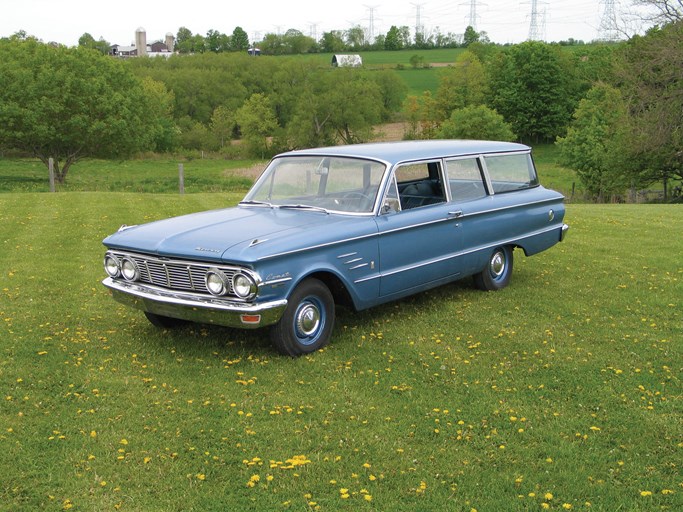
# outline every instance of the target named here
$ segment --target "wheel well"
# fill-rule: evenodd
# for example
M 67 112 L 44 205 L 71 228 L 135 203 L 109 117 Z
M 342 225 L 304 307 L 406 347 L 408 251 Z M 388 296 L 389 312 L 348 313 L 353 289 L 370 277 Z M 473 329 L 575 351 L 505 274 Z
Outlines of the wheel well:
M 325 284 L 333 295 L 334 301 L 337 305 L 338 304 L 355 310 L 355 306 L 348 290 L 344 283 L 334 274 L 327 272 L 318 272 L 307 276 L 317 279 Z

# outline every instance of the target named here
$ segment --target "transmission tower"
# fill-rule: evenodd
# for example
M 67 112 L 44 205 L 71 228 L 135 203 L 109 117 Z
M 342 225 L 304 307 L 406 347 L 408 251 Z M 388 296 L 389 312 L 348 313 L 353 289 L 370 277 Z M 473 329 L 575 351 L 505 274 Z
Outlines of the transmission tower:
M 371 44 L 375 41 L 374 30 L 374 20 L 375 22 L 374 11 L 379 6 L 371 6 L 365 5 L 369 12 L 369 23 L 368 36 L 368 40 Z
M 421 22 L 421 8 L 423 4 L 410 3 L 416 8 L 416 14 L 415 33 L 416 39 L 418 35 L 424 32 Z
M 476 32 L 478 14 L 477 16 L 477 1 L 475 0 L 470 0 L 470 7 L 468 20 L 468 26 L 471 26 Z
M 598 39 L 602 41 L 607 41 L 611 42 L 619 40 L 620 36 L 617 22 L 615 4 L 615 0 L 600 0 L 604 7 L 598 31 Z
M 533 41 L 537 41 L 541 39 L 540 34 L 539 23 L 538 0 L 531 0 L 531 6 L 530 25 L 529 29 L 528 40 Z

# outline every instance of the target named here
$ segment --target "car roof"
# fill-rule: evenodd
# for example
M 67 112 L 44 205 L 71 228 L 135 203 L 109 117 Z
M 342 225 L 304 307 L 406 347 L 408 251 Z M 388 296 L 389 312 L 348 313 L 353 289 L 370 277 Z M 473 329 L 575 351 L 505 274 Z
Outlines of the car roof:
M 529 147 L 522 144 L 506 142 L 473 140 L 421 140 L 417 141 L 383 142 L 347 145 L 297 150 L 284 153 L 276 156 L 339 156 L 376 159 L 393 164 L 408 161 L 422 160 L 453 157 L 486 153 L 497 153 L 529 151 Z

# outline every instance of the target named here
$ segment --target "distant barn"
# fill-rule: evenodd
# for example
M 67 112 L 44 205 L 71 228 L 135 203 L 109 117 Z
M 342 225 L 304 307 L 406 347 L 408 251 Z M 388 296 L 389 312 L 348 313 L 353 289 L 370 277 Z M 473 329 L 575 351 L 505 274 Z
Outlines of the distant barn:
M 331 64 L 335 67 L 358 67 L 362 66 L 362 59 L 360 55 L 356 54 L 337 54 L 333 56 Z

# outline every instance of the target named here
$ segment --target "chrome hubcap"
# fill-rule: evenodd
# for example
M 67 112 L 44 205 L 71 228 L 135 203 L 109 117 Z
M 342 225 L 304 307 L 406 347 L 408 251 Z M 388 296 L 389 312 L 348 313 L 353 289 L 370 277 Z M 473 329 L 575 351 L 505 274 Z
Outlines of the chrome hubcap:
M 493 256 L 490 262 L 490 270 L 492 275 L 496 278 L 500 277 L 504 273 L 505 269 L 505 255 L 501 252 L 496 252 Z
M 320 324 L 321 318 L 319 309 L 315 305 L 308 303 L 310 304 L 304 304 L 299 310 L 296 319 L 297 331 L 304 336 L 311 336 L 316 332 Z

